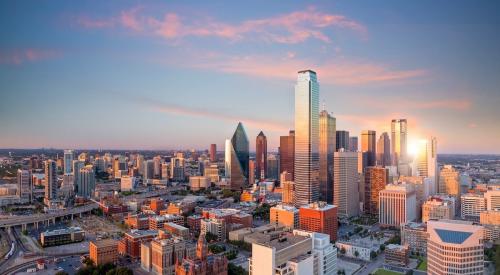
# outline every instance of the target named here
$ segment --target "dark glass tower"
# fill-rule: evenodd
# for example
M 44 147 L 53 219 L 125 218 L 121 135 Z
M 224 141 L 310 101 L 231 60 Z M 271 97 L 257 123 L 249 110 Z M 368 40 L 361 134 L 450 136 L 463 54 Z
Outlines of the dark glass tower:
M 226 141 L 226 175 L 229 176 L 232 190 L 239 190 L 246 185 L 249 174 L 249 142 L 245 131 L 241 122 L 237 126 L 236 130 L 231 139 Z
M 256 172 L 256 178 L 259 179 L 263 179 L 267 178 L 267 138 L 262 131 L 261 131 L 257 137 L 256 140 L 256 166 L 255 164 Z

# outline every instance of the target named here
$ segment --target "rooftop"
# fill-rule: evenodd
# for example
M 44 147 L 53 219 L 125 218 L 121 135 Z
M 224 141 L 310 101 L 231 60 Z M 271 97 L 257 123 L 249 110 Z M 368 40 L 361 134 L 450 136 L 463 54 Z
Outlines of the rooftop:
M 45 236 L 51 236 L 64 234 L 68 234 L 76 232 L 84 232 L 81 228 L 77 227 L 70 227 L 68 228 L 58 229 L 50 231 L 45 231 L 41 233 Z
M 270 241 L 266 243 L 261 243 L 259 244 L 267 247 L 274 248 L 278 251 L 284 249 L 311 238 L 307 237 L 308 236 L 293 235 L 289 235 L 284 237 Z

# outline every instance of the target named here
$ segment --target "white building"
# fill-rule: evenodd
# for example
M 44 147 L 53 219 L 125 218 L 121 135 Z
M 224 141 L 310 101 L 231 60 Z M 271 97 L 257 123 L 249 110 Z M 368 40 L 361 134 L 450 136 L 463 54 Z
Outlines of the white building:
M 481 212 L 486 210 L 487 206 L 485 197 L 481 194 L 465 194 L 460 197 L 461 203 L 461 218 L 464 219 L 476 221 L 479 221 Z
M 316 256 L 318 263 L 318 274 L 337 274 L 337 250 L 335 246 L 330 243 L 330 236 L 327 234 L 311 232 L 300 230 L 294 230 L 293 233 L 295 235 L 308 236 L 313 239 L 313 250 L 316 254 Z
M 130 191 L 134 190 L 136 183 L 137 178 L 133 177 L 130 176 L 126 175 L 121 177 L 120 187 L 122 192 L 126 191 Z
M 370 261 L 371 259 L 370 255 L 372 251 L 377 253 L 379 249 L 379 245 L 369 241 L 361 240 L 354 240 L 352 241 L 337 241 L 336 246 L 340 252 L 344 254 L 347 257 L 359 259 L 366 261 Z
M 415 191 L 412 185 L 403 184 L 397 185 L 391 185 L 393 184 L 385 186 L 387 187 L 379 193 L 379 221 L 381 226 L 391 226 L 398 227 L 402 224 L 416 220 L 416 198 Z
M 212 233 L 218 237 L 218 241 L 225 241 L 227 233 L 226 232 L 226 224 L 224 220 L 225 219 L 210 218 L 212 219 L 202 219 L 200 222 L 200 234 Z

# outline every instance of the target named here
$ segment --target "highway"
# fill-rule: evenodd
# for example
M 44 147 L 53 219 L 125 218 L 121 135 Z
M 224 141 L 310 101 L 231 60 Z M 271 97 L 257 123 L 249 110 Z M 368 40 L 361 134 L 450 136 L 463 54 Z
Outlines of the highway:
M 38 222 L 42 222 L 53 219 L 71 215 L 79 215 L 77 214 L 88 212 L 99 207 L 99 205 L 95 203 L 91 203 L 84 206 L 77 207 L 60 211 L 55 213 L 42 214 L 25 216 L 13 216 L 5 218 L 0 220 L 0 228 L 4 228 L 26 224 L 33 224 Z

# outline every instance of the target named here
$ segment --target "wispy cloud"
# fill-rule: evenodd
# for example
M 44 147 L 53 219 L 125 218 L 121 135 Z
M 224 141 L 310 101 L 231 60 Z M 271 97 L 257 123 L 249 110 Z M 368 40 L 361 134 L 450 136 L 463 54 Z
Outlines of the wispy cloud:
M 34 62 L 42 60 L 51 59 L 59 56 L 62 54 L 58 51 L 52 50 L 39 49 L 31 48 L 24 49 L 12 49 L 0 50 L 0 64 L 4 64 L 19 65 L 28 62 Z
M 468 99 L 453 99 L 433 100 L 401 99 L 381 100 L 377 98 L 373 97 L 357 99 L 359 103 L 372 108 L 376 108 L 385 109 L 389 108 L 393 109 L 414 110 L 421 110 L 440 109 L 453 110 L 464 111 L 469 110 L 472 106 L 472 102 Z
M 216 37 L 233 41 L 255 39 L 263 41 L 290 44 L 300 43 L 310 39 L 315 39 L 330 44 L 331 39 L 327 32 L 333 28 L 346 29 L 359 34 L 364 38 L 367 34 L 367 30 L 364 25 L 343 15 L 322 12 L 313 7 L 303 11 L 297 11 L 268 18 L 249 20 L 236 23 L 225 22 L 209 17 L 193 19 L 191 15 L 183 15 L 173 12 L 166 12 L 162 16 L 157 17 L 141 13 L 144 9 L 140 7 L 135 7 L 129 10 L 122 11 L 119 16 L 92 19 L 86 16 L 77 17 L 77 23 L 87 28 L 109 28 L 118 26 L 138 32 L 157 35 L 169 40 L 176 40 L 188 37 Z
M 255 129 L 264 129 L 268 131 L 281 132 L 286 132 L 289 130 L 286 123 L 277 121 L 270 119 L 258 119 L 232 115 L 226 113 L 216 112 L 204 109 L 163 103 L 147 99 L 133 100 L 138 103 L 151 110 L 172 115 L 192 117 L 210 119 L 232 123 L 243 122 L 245 126 Z

